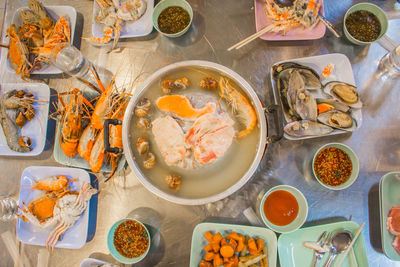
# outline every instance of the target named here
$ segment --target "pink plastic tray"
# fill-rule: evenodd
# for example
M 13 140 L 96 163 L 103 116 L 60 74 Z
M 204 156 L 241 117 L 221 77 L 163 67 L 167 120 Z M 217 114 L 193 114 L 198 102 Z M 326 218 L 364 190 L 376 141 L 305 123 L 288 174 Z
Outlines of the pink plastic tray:
M 294 27 L 287 32 L 285 36 L 280 33 L 274 33 L 270 32 L 263 35 L 260 38 L 264 40 L 274 41 L 297 40 L 310 40 L 322 38 L 325 35 L 326 27 L 320 20 L 317 25 L 313 29 L 308 29 L 301 26 L 297 27 Z M 271 23 L 271 19 L 267 18 L 264 11 L 264 0 L 255 0 L 255 12 L 256 28 L 257 32 L 269 25 Z M 324 11 L 323 2 L 322 0 L 322 4 L 320 14 L 325 15 Z

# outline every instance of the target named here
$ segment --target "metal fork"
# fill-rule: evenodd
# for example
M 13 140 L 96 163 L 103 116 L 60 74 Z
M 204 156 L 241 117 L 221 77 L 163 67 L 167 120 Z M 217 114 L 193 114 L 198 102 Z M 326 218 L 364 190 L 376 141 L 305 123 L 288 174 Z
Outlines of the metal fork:
M 319 246 L 324 247 L 329 244 L 332 236 L 332 234 L 330 231 L 327 235 L 326 232 L 326 230 L 320 237 L 318 241 L 317 242 Z M 315 258 L 314 264 L 313 267 L 319 266 L 318 265 L 319 260 L 321 260 L 326 252 L 319 252 L 315 250 L 314 252 Z

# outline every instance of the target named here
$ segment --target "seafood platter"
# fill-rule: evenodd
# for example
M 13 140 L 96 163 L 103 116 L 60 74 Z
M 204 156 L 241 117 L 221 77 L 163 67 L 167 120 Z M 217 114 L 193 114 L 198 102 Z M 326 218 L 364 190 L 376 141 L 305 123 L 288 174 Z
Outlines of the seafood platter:
M 346 56 L 342 54 L 329 54 L 318 56 L 291 60 L 275 63 L 271 69 L 271 82 L 273 86 L 273 90 L 275 102 L 280 104 L 284 119 L 283 125 L 284 129 L 284 138 L 291 140 L 296 140 L 312 138 L 323 136 L 348 133 L 353 131 L 361 127 L 362 121 L 362 104 L 356 87 L 350 62 Z
M 326 27 L 319 19 L 319 14 L 324 15 L 324 9 L 323 0 L 313 0 L 309 1 L 305 0 L 254 0 L 256 29 L 257 32 L 269 26 L 269 31 L 260 37 L 262 39 L 271 41 L 294 40 L 309 40 L 322 38 L 325 33 Z
M 115 78 L 105 86 L 102 82 L 95 69 L 91 69 L 94 77 L 97 82 L 97 87 L 92 85 L 96 91 L 89 91 L 86 93 L 77 88 L 70 88 L 67 92 L 57 94 L 60 101 L 57 112 L 57 126 L 55 142 L 53 153 L 55 160 L 65 165 L 89 169 L 94 173 L 103 172 L 111 172 L 108 176 L 107 180 L 111 178 L 116 172 L 122 169 L 125 164 L 125 159 L 122 147 L 122 125 L 104 125 L 108 119 L 122 119 L 130 97 L 128 92 L 123 89 L 115 87 Z M 109 150 L 105 140 L 108 140 L 108 147 L 112 146 L 115 150 Z
M 42 83 L 16 84 L 2 84 L 0 94 L 0 155 L 13 156 L 35 156 L 41 154 L 44 148 L 46 143 L 47 122 L 49 107 L 50 91 L 48 86 Z
M 32 166 L 25 169 L 22 175 L 19 202 L 19 208 L 17 226 L 17 236 L 20 241 L 26 244 L 45 246 L 52 250 L 55 247 L 63 248 L 78 249 L 82 247 L 86 242 L 89 224 L 89 208 L 91 199 L 93 195 L 97 194 L 97 190 L 93 188 L 90 183 L 90 175 L 85 171 L 80 169 L 56 167 Z M 59 241 L 60 236 L 64 237 Z M 94 213 L 90 216 L 96 216 Z
M 379 186 L 381 226 L 381 231 L 382 247 L 385 254 L 391 259 L 396 261 L 400 261 L 400 196 L 398 193 L 400 189 L 400 172 L 391 172 L 384 175 L 381 179 Z
M 267 145 L 267 124 L 261 103 L 250 85 L 236 73 L 227 68 L 217 64 L 205 61 L 184 61 L 167 66 L 157 71 L 144 82 L 138 91 L 138 95 L 131 99 L 126 111 L 123 124 L 123 144 L 126 158 L 131 168 L 146 188 L 157 195 L 172 202 L 189 205 L 196 205 L 212 202 L 228 196 L 237 190 L 248 181 L 260 162 Z
M 113 46 L 115 46 L 118 41 L 118 39 L 144 36 L 150 34 L 153 28 L 152 19 L 152 14 L 154 6 L 154 0 L 94 0 L 92 28 L 92 38 L 85 38 L 93 43 L 102 44 L 109 43 L 113 38 Z
M 193 232 L 190 261 L 190 266 L 198 266 L 202 267 L 215 266 L 221 266 L 227 264 L 226 266 L 249 266 L 253 264 L 260 264 L 258 266 L 276 266 L 277 262 L 277 239 L 275 233 L 268 229 L 261 227 L 238 225 L 214 223 L 200 223 L 195 228 Z
M 23 79 L 29 78 L 30 74 L 60 74 L 63 72 L 50 64 L 50 54 L 52 49 L 58 44 L 64 42 L 74 43 L 74 37 L 77 14 L 75 8 L 68 6 L 43 6 L 38 0 L 29 0 L 28 7 L 19 8 L 15 13 L 13 17 L 11 26 L 7 30 L 7 37 L 5 40 L 10 48 L 8 52 L 7 69 L 12 72 L 16 72 Z

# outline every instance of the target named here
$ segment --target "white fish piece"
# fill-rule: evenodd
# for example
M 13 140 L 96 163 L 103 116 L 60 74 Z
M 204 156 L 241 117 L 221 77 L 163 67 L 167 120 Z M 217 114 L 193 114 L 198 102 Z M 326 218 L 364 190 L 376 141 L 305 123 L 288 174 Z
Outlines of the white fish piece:
M 224 155 L 231 145 L 235 135 L 234 122 L 227 114 L 220 115 L 208 113 L 197 119 L 191 128 L 190 128 L 185 137 L 187 147 L 192 147 L 193 149 L 194 159 L 201 165 L 207 163 L 211 163 Z
M 165 162 L 168 166 L 172 166 L 177 165 L 185 159 L 186 148 L 185 147 L 185 137 L 184 133 L 182 129 L 175 119 L 170 116 L 164 116 L 157 119 L 153 121 L 152 126 L 152 132 L 155 138 L 156 143 L 161 152 Z
M 309 248 L 321 253 L 325 253 L 329 251 L 329 247 L 325 246 L 320 246 L 317 242 L 305 241 L 307 242 L 303 242 L 303 246 L 307 248 Z

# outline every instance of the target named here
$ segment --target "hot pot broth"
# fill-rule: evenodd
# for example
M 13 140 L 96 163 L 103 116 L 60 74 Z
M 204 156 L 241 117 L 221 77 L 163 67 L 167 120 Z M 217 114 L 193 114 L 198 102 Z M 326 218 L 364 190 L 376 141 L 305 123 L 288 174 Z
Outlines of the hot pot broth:
M 201 168 L 191 169 L 185 169 L 175 166 L 169 166 L 165 163 L 160 151 L 154 139 L 151 129 L 145 130 L 139 129 L 136 124 L 138 118 L 132 113 L 129 128 L 129 136 L 131 147 L 136 164 L 146 178 L 154 185 L 163 191 L 172 193 L 179 197 L 190 198 L 203 198 L 220 193 L 227 189 L 238 181 L 244 175 L 251 165 L 256 154 L 259 141 L 259 125 L 255 127 L 251 134 L 244 138 L 239 140 L 235 138 L 232 144 L 223 156 L 212 163 Z M 220 98 L 217 90 L 207 90 L 200 87 L 199 84 L 202 79 L 206 77 L 214 77 L 217 81 L 220 76 L 219 72 L 203 68 L 183 67 L 172 71 L 151 84 L 138 98 L 138 100 L 146 97 L 151 101 L 152 107 L 149 115 L 152 121 L 162 115 L 162 114 L 155 105 L 156 98 L 164 95 L 159 84 L 166 78 L 178 79 L 176 78 L 187 77 L 190 81 L 191 85 L 187 89 L 181 90 L 173 90 L 170 94 L 181 94 L 186 96 L 199 95 L 208 96 L 218 100 L 223 110 L 229 113 L 230 117 L 235 121 L 234 129 L 237 131 L 244 128 L 225 100 Z M 138 138 L 144 136 L 148 138 L 150 145 L 150 150 L 156 157 L 156 165 L 151 169 L 145 169 L 143 166 L 144 155 L 140 155 L 136 148 L 136 142 Z M 164 178 L 169 174 L 176 174 L 181 176 L 182 180 L 182 185 L 179 191 L 175 191 L 169 188 Z M 231 80 L 233 86 L 250 101 L 247 96 L 233 80 Z M 197 109 L 202 106 L 196 106 Z

